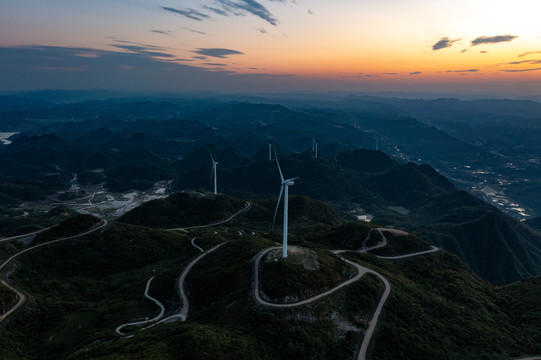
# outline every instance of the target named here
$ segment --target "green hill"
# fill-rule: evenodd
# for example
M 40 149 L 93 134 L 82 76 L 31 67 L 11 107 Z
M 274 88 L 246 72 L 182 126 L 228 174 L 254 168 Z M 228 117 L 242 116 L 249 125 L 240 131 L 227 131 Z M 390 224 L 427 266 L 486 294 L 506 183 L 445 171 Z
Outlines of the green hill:
M 287 309 L 274 309 L 256 304 L 253 295 L 254 258 L 263 249 L 275 244 L 263 236 L 239 236 L 236 232 L 218 228 L 218 235 L 208 230 L 185 235 L 137 226 L 116 223 L 109 229 L 74 241 L 38 249 L 18 259 L 18 270 L 11 274 L 13 284 L 26 292 L 32 300 L 12 319 L 0 329 L 0 356 L 4 359 L 52 359 L 67 358 L 90 359 L 212 359 L 217 357 L 232 359 L 337 359 L 354 357 L 370 318 L 383 292 L 383 283 L 373 275 L 365 275 L 358 281 L 310 305 Z M 433 359 L 501 359 L 541 353 L 538 328 L 541 320 L 536 300 L 541 290 L 539 277 L 497 288 L 482 280 L 454 255 L 443 252 L 401 260 L 382 260 L 373 255 L 348 252 L 345 256 L 381 273 L 391 282 L 391 294 L 385 305 L 368 353 L 371 359 Z M 315 251 L 321 266 L 319 275 L 311 278 L 294 263 L 271 262 L 262 267 L 262 285 L 266 292 L 280 290 L 281 278 L 295 292 L 308 296 L 329 286 L 325 279 L 337 281 L 332 274 L 348 275 L 349 271 L 340 260 L 306 241 L 307 248 Z M 188 321 L 162 324 L 134 333 L 132 338 L 121 338 L 113 331 L 117 326 L 136 319 L 155 316 L 158 308 L 142 296 L 148 278 L 155 276 L 149 293 L 164 304 L 167 315 L 177 311 L 181 304 L 176 293 L 176 279 L 188 262 L 201 253 L 189 243 L 193 235 L 206 250 L 218 242 L 227 241 L 225 245 L 201 259 L 191 270 L 186 280 L 186 290 L 190 304 Z

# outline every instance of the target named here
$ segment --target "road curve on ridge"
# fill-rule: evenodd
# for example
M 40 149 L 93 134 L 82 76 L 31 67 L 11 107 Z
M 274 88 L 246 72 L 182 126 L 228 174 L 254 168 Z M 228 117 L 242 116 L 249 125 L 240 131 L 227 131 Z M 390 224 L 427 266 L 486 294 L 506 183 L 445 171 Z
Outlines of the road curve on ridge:
M 235 217 L 241 213 L 247 210 L 251 207 L 251 203 L 247 201 L 244 207 L 239 210 L 228 218 L 224 220 L 217 222 L 209 224 L 203 225 L 193 226 L 187 227 L 183 227 L 166 229 L 166 230 L 177 231 L 185 231 L 191 229 L 210 227 L 220 225 L 228 222 Z
M 165 308 L 162 303 L 158 300 L 150 296 L 148 292 L 149 292 L 150 284 L 152 280 L 153 280 L 155 276 L 152 276 L 147 282 L 144 294 L 144 296 L 152 301 L 159 307 L 160 307 L 160 313 L 155 317 L 151 319 L 140 321 L 123 324 L 117 327 L 115 331 L 119 334 L 122 335 L 127 335 L 121 331 L 122 328 L 131 325 L 136 326 L 158 321 L 162 318 L 165 311 Z
M 0 238 L 0 242 L 4 242 L 14 240 L 31 236 L 36 235 L 40 233 L 50 229 L 52 227 L 48 227 L 31 233 L 23 234 L 6 238 Z
M 40 247 L 64 241 L 84 236 L 104 228 L 108 225 L 108 221 L 104 219 L 101 225 L 97 227 L 80 234 L 75 235 L 58 239 L 32 246 L 21 251 L 13 255 L 3 262 L 0 266 L 0 272 L 8 264 L 13 260 L 19 256 L 27 252 L 35 249 Z M 26 297 L 22 292 L 11 286 L 5 281 L 1 280 L 3 284 L 16 293 L 19 298 L 19 300 L 16 305 L 9 310 L 0 317 L 0 322 L 4 320 L 24 304 Z
M 341 283 L 335 287 L 325 292 L 315 296 L 295 303 L 279 304 L 266 301 L 261 298 L 259 294 L 259 264 L 262 257 L 268 252 L 272 250 L 281 249 L 281 247 L 272 247 L 263 250 L 255 259 L 254 274 L 255 278 L 254 285 L 254 294 L 256 299 L 260 304 L 272 307 L 284 308 L 300 306 L 310 303 L 328 295 L 360 279 L 364 274 L 370 270 L 356 263 L 343 258 L 342 260 L 355 267 L 358 271 L 357 275 Z

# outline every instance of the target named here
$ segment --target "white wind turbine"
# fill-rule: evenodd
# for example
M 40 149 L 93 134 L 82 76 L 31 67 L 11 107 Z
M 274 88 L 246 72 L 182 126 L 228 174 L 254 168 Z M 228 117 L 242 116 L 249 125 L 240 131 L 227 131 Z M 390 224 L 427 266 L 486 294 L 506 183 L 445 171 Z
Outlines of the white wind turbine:
M 214 159 L 211 152 L 210 155 L 212 162 L 212 170 L 211 179 L 213 176 L 214 188 L 214 194 L 217 194 L 217 166 L 218 162 L 214 160 Z
M 287 252 L 288 218 L 288 187 L 294 185 L 294 180 L 298 179 L 298 177 L 287 179 L 285 181 L 275 151 L 275 156 L 281 180 L 281 185 L 280 192 L 273 220 L 272 231 L 274 231 L 274 225 L 282 194 L 284 194 L 284 209 L 283 232 L 283 248 L 282 257 L 287 259 Z

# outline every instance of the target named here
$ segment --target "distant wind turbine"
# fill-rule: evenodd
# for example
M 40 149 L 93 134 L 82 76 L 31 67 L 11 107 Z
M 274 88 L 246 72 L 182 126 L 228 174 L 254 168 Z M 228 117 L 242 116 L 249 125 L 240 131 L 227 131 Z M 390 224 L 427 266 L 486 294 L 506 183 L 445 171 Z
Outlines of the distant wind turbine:
M 271 161 L 272 159 L 271 148 L 272 150 L 272 144 L 270 143 L 268 143 L 269 153 L 268 160 Z
M 318 143 L 316 142 L 314 142 L 314 151 L 315 157 L 317 160 L 318 148 Z
M 214 188 L 214 194 L 217 194 L 217 168 L 218 162 L 214 160 L 214 159 L 211 152 L 210 155 L 212 162 L 212 170 L 211 179 L 213 176 Z
M 283 248 L 282 257 L 287 259 L 287 246 L 288 224 L 288 187 L 294 185 L 294 180 L 298 179 L 298 177 L 287 179 L 285 181 L 279 164 L 279 162 L 275 151 L 275 156 L 281 180 L 281 186 L 278 200 L 273 220 L 272 228 L 272 232 L 274 232 L 274 224 L 276 219 L 277 213 L 279 207 L 282 194 L 284 194 L 284 209 L 283 232 Z

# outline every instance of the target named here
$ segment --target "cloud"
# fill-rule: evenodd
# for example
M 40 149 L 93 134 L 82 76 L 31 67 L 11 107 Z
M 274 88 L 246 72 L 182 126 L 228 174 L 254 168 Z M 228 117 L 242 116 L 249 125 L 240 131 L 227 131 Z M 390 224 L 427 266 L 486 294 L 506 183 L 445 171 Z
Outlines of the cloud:
M 171 31 L 154 30 L 153 30 L 151 30 L 151 32 L 159 34 L 168 35 L 170 35 Z
M 535 51 L 531 52 L 528 52 L 518 55 L 518 57 L 522 57 L 527 56 L 533 54 L 540 54 L 541 52 L 541 51 Z
M 244 53 L 235 50 L 222 48 L 199 48 L 199 49 L 192 51 L 200 55 L 213 57 L 218 58 L 225 58 L 230 55 L 243 55 Z
M 468 69 L 464 70 L 455 70 L 452 72 L 459 73 L 466 73 L 477 72 L 480 70 L 478 69 Z
M 537 71 L 541 70 L 541 67 L 537 68 L 525 69 L 510 69 L 500 70 L 498 71 L 511 73 L 520 72 L 526 72 Z
M 227 64 L 219 63 L 205 63 L 205 65 L 218 66 L 223 66 L 223 67 L 227 66 Z
M 479 52 L 483 54 L 488 53 L 488 51 L 481 51 Z
M 509 62 L 505 64 L 512 65 L 517 65 L 525 63 L 536 64 L 541 64 L 541 60 L 531 59 L 533 60 L 527 60 L 519 61 Z
M 266 34 L 267 32 L 267 30 L 263 28 L 259 28 L 256 30 L 263 34 Z
M 237 16 L 243 15 L 243 11 L 253 15 L 254 15 L 266 21 L 272 25 L 277 26 L 279 22 L 270 11 L 261 4 L 255 0 L 216 0 L 216 2 L 220 4 L 226 13 Z
M 186 17 L 193 20 L 200 21 L 210 18 L 210 16 L 206 14 L 200 12 L 193 9 L 177 9 L 168 7 L 164 7 L 162 6 L 161 8 L 166 11 L 175 13 Z
M 130 51 L 130 52 L 142 54 L 154 57 L 174 58 L 175 56 L 171 54 L 159 51 L 155 51 L 155 50 L 159 50 L 162 48 L 156 49 L 156 48 L 152 46 L 150 47 L 137 45 L 117 44 L 112 44 L 110 45 L 119 49 Z
M 223 16 L 229 16 L 229 14 L 225 11 L 224 10 L 213 7 L 212 7 L 205 5 L 202 7 L 217 14 Z
M 448 37 L 444 37 L 441 39 L 431 47 L 435 51 L 440 49 L 447 48 L 451 47 L 454 42 L 461 40 L 461 39 L 450 40 Z
M 208 58 L 205 56 L 192 56 L 192 58 L 196 59 L 205 60 Z
M 518 38 L 518 36 L 510 35 L 501 35 L 497 36 L 481 36 L 471 41 L 471 46 L 474 46 L 482 44 L 491 44 L 503 42 L 508 42 Z
M 192 29 L 185 27 L 183 27 L 183 29 L 190 32 L 204 35 L 209 35 L 205 32 L 204 32 Z
M 312 10 L 308 10 L 308 14 L 312 15 L 313 13 L 313 11 Z
M 410 75 L 418 75 L 423 73 L 419 71 L 413 71 L 415 72 L 410 72 Z
M 383 73 L 383 75 L 397 75 L 397 73 L 395 72 L 386 72 L 388 73 Z

